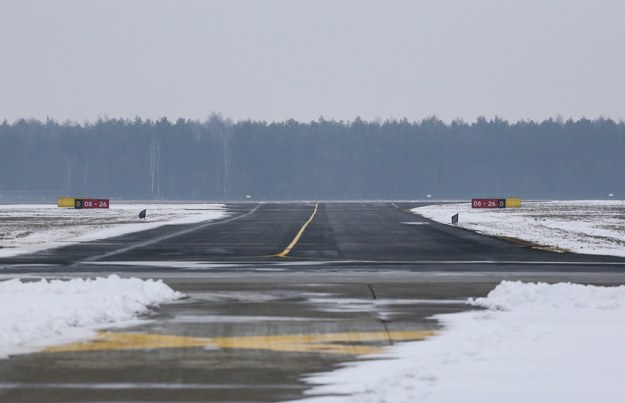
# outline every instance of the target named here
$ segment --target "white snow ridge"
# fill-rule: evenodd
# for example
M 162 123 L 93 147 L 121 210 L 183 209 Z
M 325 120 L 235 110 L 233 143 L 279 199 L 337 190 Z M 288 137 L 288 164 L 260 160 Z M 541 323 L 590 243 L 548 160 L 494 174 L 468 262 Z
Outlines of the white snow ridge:
M 25 282 L 17 279 L 0 282 L 0 359 L 12 354 L 35 351 L 44 347 L 93 337 L 95 328 L 104 325 L 112 325 L 136 319 L 139 315 L 148 313 L 151 306 L 181 298 L 182 294 L 176 292 L 159 280 L 142 280 L 134 278 L 123 279 L 116 275 L 112 275 L 106 278 L 60 280 Z

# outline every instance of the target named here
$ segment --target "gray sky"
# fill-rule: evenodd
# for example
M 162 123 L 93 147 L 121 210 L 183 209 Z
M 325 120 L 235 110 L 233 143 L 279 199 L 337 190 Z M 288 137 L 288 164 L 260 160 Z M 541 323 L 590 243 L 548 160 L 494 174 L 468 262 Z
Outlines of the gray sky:
M 358 115 L 367 120 L 405 117 L 415 121 L 434 114 L 447 121 L 459 117 L 472 122 L 478 116 L 541 120 L 555 116 L 625 119 L 625 0 L 531 0 L 515 1 L 493 0 L 344 0 L 170 1 L 0 0 L 0 119 L 29 118 L 92 121 L 100 117 L 188 118 L 205 119 L 212 111 L 234 119 L 283 120 L 289 118 L 307 121 L 321 117 L 350 120 Z

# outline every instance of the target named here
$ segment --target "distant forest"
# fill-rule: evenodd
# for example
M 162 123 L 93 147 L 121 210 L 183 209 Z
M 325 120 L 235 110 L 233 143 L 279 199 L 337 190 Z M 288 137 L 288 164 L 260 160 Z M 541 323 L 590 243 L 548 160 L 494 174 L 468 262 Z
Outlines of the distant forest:
M 86 124 L 25 120 L 0 123 L 0 203 L 23 201 L 52 202 L 56 196 L 110 197 L 115 199 L 194 200 L 253 200 L 397 200 L 424 199 L 428 194 L 434 199 L 466 199 L 472 197 L 496 197 L 519 196 L 525 199 L 607 198 L 610 193 L 621 200 L 625 194 L 625 124 L 607 119 L 567 121 L 550 119 L 542 122 L 524 121 L 510 123 L 504 120 L 479 118 L 471 123 L 457 121 L 447 124 L 433 117 L 416 123 L 403 119 L 383 122 L 319 120 L 306 123 L 290 120 L 282 122 L 239 121 L 233 122 L 213 116 L 204 122 L 180 119 L 176 121 L 108 119 Z

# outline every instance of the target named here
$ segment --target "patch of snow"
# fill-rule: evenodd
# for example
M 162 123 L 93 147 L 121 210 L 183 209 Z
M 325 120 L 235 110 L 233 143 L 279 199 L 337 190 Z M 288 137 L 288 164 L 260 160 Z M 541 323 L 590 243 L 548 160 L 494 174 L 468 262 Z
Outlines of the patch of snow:
M 241 267 L 246 267 L 250 266 L 249 264 L 227 263 L 219 263 L 195 261 L 176 261 L 168 260 L 166 261 L 114 261 L 90 262 L 91 265 L 110 266 L 132 266 L 155 267 L 161 267 L 199 270 Z
M 576 253 L 625 256 L 625 201 L 610 200 L 606 201 L 596 200 L 594 201 L 547 201 L 523 202 L 522 208 L 492 209 L 471 209 L 471 202 L 427 206 L 412 209 L 413 212 L 438 222 L 451 225 L 451 215 L 459 214 L 458 226 L 491 236 L 515 238 L 551 249 L 571 251 Z
M 222 218 L 227 214 L 223 205 L 219 204 L 112 204 L 109 209 L 75 209 L 59 208 L 55 205 L 0 205 L 0 220 L 2 224 L 0 231 L 0 257 L 9 257 L 64 246 L 70 244 L 98 240 L 151 229 L 164 225 L 189 224 Z M 147 209 L 147 218 L 138 219 L 138 212 L 143 209 Z
M 625 336 L 625 287 L 599 287 L 564 283 L 555 285 L 503 281 L 485 298 L 471 299 L 467 303 L 488 309 L 461 313 L 434 316 L 444 324 L 444 329 L 439 335 L 424 341 L 399 344 L 370 361 L 351 363 L 333 372 L 309 376 L 306 381 L 316 386 L 307 393 L 314 396 L 303 400 L 308 403 L 353 402 L 520 402 L 619 402 L 623 401 L 622 376 L 625 372 L 625 351 L 622 347 Z
M 136 320 L 139 315 L 147 314 L 152 306 L 181 298 L 183 295 L 173 290 L 159 280 L 142 280 L 134 278 L 123 279 L 116 275 L 111 275 L 107 278 L 59 280 L 44 280 L 27 282 L 17 279 L 0 282 L 0 358 L 5 358 L 9 355 L 34 351 L 45 347 L 93 337 L 95 329 L 104 325 L 109 326 Z
M 320 310 L 326 312 L 362 312 L 377 311 L 383 307 L 405 305 L 416 305 L 463 304 L 463 300 L 443 299 L 379 299 L 331 298 L 311 298 L 307 301 L 316 306 Z

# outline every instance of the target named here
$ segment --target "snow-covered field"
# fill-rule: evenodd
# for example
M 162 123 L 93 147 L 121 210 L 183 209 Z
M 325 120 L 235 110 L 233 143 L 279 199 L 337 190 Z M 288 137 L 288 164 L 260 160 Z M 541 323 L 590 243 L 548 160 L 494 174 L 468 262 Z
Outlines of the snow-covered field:
M 199 222 L 223 217 L 226 213 L 223 205 L 217 204 L 118 204 L 112 203 L 109 209 L 71 209 L 59 208 L 54 205 L 0 205 L 0 257 L 7 257 L 87 241 L 106 238 L 153 228 L 166 224 L 179 224 Z M 147 208 L 147 218 L 138 219 L 138 213 Z
M 51 345 L 60 344 L 91 338 L 99 327 L 134 323 L 139 315 L 148 314 L 151 306 L 181 298 L 181 294 L 173 290 L 159 280 L 122 279 L 114 274 L 107 278 L 59 280 L 26 282 L 16 279 L 0 282 L 0 358 L 5 358 L 9 355 L 36 351 Z
M 492 236 L 512 238 L 525 241 L 536 246 L 558 251 L 569 251 L 577 253 L 625 256 L 625 201 L 547 201 L 523 202 L 522 208 L 496 209 L 471 209 L 471 202 L 427 206 L 414 209 L 411 211 L 433 220 L 451 225 L 451 216 L 458 213 L 459 217 L 458 226 Z
M 305 402 L 443 402 L 447 403 L 520 402 L 548 403 L 561 402 L 623 402 L 623 376 L 625 372 L 625 287 L 602 287 L 563 283 L 551 285 L 540 283 L 503 282 L 486 297 L 467 301 L 466 303 L 487 309 L 435 316 L 446 326 L 440 334 L 428 340 L 397 345 L 375 360 L 352 363 L 333 372 L 310 376 L 306 381 L 317 386 L 308 392 L 312 397 Z

